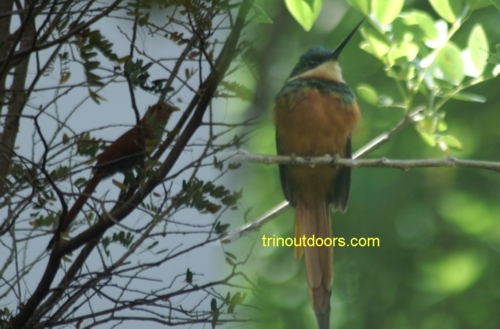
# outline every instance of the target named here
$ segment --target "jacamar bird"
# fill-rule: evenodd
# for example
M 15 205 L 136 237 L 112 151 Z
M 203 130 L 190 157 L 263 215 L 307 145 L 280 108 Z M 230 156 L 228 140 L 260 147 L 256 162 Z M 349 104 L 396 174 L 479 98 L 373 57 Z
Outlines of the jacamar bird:
M 323 47 L 312 48 L 302 55 L 285 84 L 275 99 L 274 120 L 275 118 L 277 151 L 279 155 L 314 156 L 330 155 L 351 159 L 351 134 L 361 116 L 353 91 L 343 80 L 338 60 L 342 50 L 361 24 L 361 21 L 333 52 Z M 295 241 L 297 245 L 302 237 L 332 238 L 329 205 L 335 210 L 339 208 L 345 213 L 349 200 L 351 176 L 350 168 L 335 168 L 329 165 L 319 165 L 312 168 L 303 166 L 279 165 L 281 184 L 285 197 L 296 210 L 295 219 Z M 331 287 L 333 275 L 333 248 L 324 246 L 296 246 L 294 254 L 298 260 L 305 254 L 306 270 L 310 296 L 317 320 L 319 329 L 329 328 Z
M 123 134 L 106 148 L 103 152 L 96 157 L 97 161 L 93 171 L 92 178 L 88 181 L 84 190 L 59 224 L 54 236 L 47 246 L 47 250 L 51 249 L 55 240 L 60 234 L 68 229 L 70 224 L 75 218 L 82 208 L 85 203 L 102 179 L 109 177 L 118 172 L 123 172 L 131 169 L 137 164 L 148 154 L 152 152 L 160 142 L 163 132 L 172 112 L 179 109 L 166 103 L 157 103 L 149 108 L 144 116 L 140 121 L 138 126 L 133 127 Z

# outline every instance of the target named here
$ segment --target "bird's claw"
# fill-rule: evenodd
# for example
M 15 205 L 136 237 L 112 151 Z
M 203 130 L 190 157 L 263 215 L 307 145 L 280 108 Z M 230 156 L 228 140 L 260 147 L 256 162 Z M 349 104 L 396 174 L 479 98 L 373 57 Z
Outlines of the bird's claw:
M 336 154 L 334 154 L 331 162 L 331 166 L 333 167 L 337 167 L 337 162 L 339 158 L 339 156 L 336 152 Z

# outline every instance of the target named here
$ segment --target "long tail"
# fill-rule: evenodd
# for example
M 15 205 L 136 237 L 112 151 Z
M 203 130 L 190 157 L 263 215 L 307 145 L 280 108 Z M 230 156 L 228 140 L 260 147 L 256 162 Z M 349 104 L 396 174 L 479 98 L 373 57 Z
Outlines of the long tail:
M 333 277 L 333 246 L 316 246 L 319 237 L 324 243 L 326 238 L 330 238 L 328 243 L 331 244 L 332 232 L 328 203 L 324 200 L 319 200 L 311 205 L 298 201 L 296 207 L 295 230 L 295 235 L 297 243 L 304 235 L 306 239 L 306 246 L 295 248 L 295 256 L 298 260 L 305 252 L 305 258 L 306 270 L 310 296 L 317 320 L 319 329 L 330 329 L 330 305 L 331 285 Z M 314 237 L 314 246 L 311 247 L 307 245 L 307 239 Z M 311 238 L 308 242 L 312 242 Z
M 73 205 L 66 215 L 62 221 L 60 221 L 58 227 L 55 232 L 47 247 L 47 251 L 51 249 L 54 243 L 56 238 L 59 238 L 60 234 L 66 231 L 71 223 L 76 217 L 88 199 L 104 176 L 103 174 L 98 171 L 96 171 L 93 176 L 88 182 L 84 190 Z

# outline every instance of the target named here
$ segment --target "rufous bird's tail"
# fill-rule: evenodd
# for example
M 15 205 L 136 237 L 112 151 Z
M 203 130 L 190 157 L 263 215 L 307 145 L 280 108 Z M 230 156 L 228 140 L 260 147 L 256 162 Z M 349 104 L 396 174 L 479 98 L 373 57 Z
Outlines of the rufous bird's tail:
M 295 230 L 295 245 L 301 240 L 302 246 L 295 246 L 295 256 L 298 260 L 305 253 L 305 259 L 307 278 L 310 296 L 317 320 L 319 329 L 330 329 L 330 305 L 331 285 L 333 277 L 333 262 L 332 231 L 328 204 L 326 200 L 322 199 L 310 204 L 305 203 L 298 200 L 296 207 Z M 324 246 L 325 242 L 330 246 Z M 322 243 L 322 247 L 317 245 Z
M 59 238 L 59 235 L 67 230 L 70 224 L 76 217 L 89 197 L 93 192 L 99 183 L 105 176 L 105 174 L 97 170 L 92 177 L 87 183 L 86 187 L 82 193 L 78 198 L 71 208 L 67 213 L 63 220 L 60 221 L 58 227 L 55 232 L 47 247 L 47 251 L 51 249 L 54 243 L 56 238 Z

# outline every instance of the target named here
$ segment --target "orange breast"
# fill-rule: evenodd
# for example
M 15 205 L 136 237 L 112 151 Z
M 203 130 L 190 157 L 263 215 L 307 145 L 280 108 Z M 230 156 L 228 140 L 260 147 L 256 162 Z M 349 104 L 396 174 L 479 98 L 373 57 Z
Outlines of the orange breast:
M 360 117 L 359 109 L 355 101 L 348 105 L 343 104 L 335 94 L 323 95 L 318 90 L 314 89 L 307 92 L 296 92 L 293 101 L 289 104 L 283 101 L 278 101 L 275 108 L 275 122 L 282 155 L 289 155 L 293 153 L 299 156 L 319 156 L 327 154 L 345 156 L 346 144 L 347 140 Z M 336 170 L 329 166 L 319 166 L 312 168 L 301 166 L 296 166 L 289 169 L 287 179 L 300 198 L 307 203 L 310 198 L 312 202 L 319 194 L 324 196 L 333 188 L 336 174 Z

